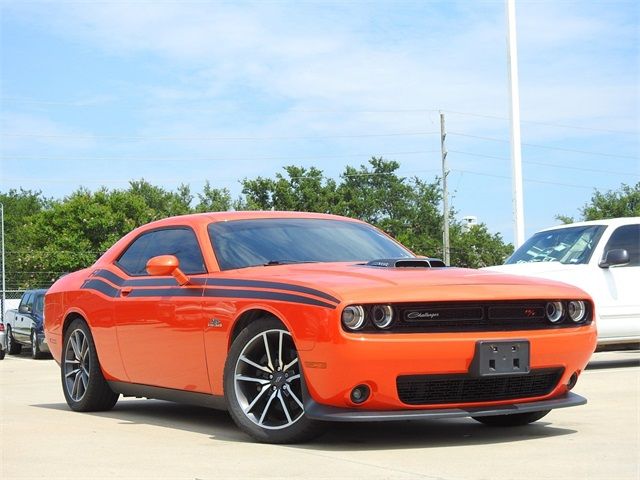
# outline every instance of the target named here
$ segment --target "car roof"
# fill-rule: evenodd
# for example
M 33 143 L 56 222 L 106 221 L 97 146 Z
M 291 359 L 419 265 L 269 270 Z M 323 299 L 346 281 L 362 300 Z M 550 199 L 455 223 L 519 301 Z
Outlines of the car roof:
M 640 217 L 620 217 L 622 218 L 617 218 L 596 220 L 572 223 L 559 225 L 542 229 L 535 233 L 560 229 L 570 227 L 586 226 L 593 225 L 618 226 L 632 224 L 640 224 Z
M 145 229 L 178 224 L 192 224 L 206 222 L 219 222 L 239 220 L 296 218 L 303 219 L 330 219 L 363 223 L 358 220 L 341 216 L 328 214 L 308 212 L 282 211 L 228 211 L 224 212 L 211 212 L 170 217 L 155 221 L 144 225 Z

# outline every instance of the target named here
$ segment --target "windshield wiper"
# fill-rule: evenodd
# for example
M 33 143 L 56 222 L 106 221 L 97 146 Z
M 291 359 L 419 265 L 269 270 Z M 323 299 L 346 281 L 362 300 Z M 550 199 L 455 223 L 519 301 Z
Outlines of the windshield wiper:
M 281 265 L 294 264 L 313 263 L 317 263 L 317 261 L 309 261 L 289 260 L 271 260 L 263 264 L 263 266 L 272 266 Z

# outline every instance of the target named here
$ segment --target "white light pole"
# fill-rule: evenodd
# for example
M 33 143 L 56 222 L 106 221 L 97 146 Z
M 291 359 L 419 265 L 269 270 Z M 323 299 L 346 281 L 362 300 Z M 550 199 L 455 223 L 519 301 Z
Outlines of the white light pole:
M 517 49 L 515 0 L 506 0 L 508 58 L 510 93 L 510 116 L 511 144 L 513 196 L 513 209 L 515 233 L 514 242 L 516 248 L 522 245 L 525 239 L 523 197 L 520 119 L 519 92 Z
M 0 202 L 0 213 L 1 235 L 2 235 L 1 242 L 2 273 L 2 311 L 0 312 L 0 316 L 4 323 L 4 314 L 6 302 L 6 292 L 5 269 L 5 244 L 4 221 L 4 206 L 2 202 Z

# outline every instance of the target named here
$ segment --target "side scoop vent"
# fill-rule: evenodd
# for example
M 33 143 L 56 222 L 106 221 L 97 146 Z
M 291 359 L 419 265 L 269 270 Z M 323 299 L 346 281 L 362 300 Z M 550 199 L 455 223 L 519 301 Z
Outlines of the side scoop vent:
M 442 268 L 447 266 L 442 260 L 434 258 L 412 258 L 410 259 L 381 259 L 373 260 L 365 264 L 366 266 L 382 268 Z

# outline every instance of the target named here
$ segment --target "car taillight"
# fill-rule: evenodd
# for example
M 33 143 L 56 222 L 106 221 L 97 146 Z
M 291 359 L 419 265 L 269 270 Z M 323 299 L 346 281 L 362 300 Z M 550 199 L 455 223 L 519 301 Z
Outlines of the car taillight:
M 4 324 L 2 323 L 0 323 L 0 332 L 4 332 L 5 328 L 4 329 Z

